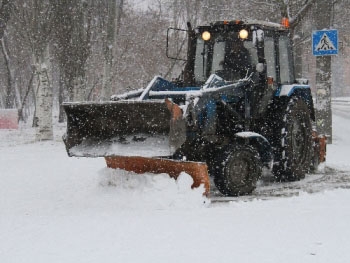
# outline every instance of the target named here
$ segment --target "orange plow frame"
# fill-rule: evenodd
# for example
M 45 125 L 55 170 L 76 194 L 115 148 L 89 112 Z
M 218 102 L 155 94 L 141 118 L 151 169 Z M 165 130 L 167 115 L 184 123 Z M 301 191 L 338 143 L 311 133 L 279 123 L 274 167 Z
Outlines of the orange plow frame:
M 325 135 L 318 135 L 316 131 L 313 131 L 312 136 L 313 140 L 315 144 L 314 150 L 315 152 L 315 156 L 318 156 L 318 162 L 321 163 L 325 162 L 326 160 L 326 151 L 327 139 Z
M 154 174 L 167 173 L 172 178 L 177 179 L 181 172 L 185 172 L 190 175 L 193 179 L 193 183 L 191 187 L 196 188 L 203 184 L 204 186 L 204 195 L 209 197 L 210 187 L 210 181 L 208 173 L 208 168 L 205 163 L 197 162 L 192 162 L 178 161 L 169 159 L 153 158 L 122 156 L 115 156 L 111 157 L 105 157 L 107 167 L 115 169 L 119 168 L 128 171 L 134 172 L 140 174 L 147 172 L 154 173 Z
M 206 164 L 207 163 L 199 162 L 179 161 L 177 160 L 157 158 L 152 158 L 132 156 L 113 156 L 109 157 L 105 157 L 107 167 L 115 169 L 121 169 L 140 174 L 147 172 L 157 174 L 164 173 L 168 174 L 172 178 L 177 179 L 181 172 L 185 172 L 191 176 L 193 180 L 192 188 L 197 188 L 201 185 L 205 186 L 203 195 L 209 196 L 210 190 L 210 181 L 208 173 L 208 168 Z M 319 163 L 325 162 L 326 152 L 326 137 L 317 135 L 317 133 L 313 132 L 312 136 L 315 143 L 315 153 L 318 158 Z

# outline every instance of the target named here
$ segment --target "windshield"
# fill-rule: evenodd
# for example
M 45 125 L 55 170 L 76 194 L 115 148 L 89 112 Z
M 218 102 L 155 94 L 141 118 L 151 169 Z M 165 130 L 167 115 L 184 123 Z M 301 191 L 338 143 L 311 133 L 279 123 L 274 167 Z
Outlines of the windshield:
M 228 81 L 235 81 L 243 78 L 253 71 L 258 60 L 256 47 L 254 46 L 252 41 L 248 40 L 243 41 L 239 39 L 236 32 L 224 33 L 226 34 L 220 33 L 214 34 L 209 41 L 205 41 L 199 36 L 196 41 L 196 51 L 194 71 L 195 78 L 197 83 L 204 83 L 211 74 L 216 74 Z

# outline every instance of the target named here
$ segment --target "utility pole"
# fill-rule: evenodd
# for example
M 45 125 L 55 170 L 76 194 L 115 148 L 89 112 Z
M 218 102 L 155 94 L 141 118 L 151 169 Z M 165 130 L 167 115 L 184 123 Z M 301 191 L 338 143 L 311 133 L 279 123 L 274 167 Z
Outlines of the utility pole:
M 327 141 L 330 145 L 332 142 L 332 121 L 331 98 L 331 79 L 332 75 L 331 66 L 331 56 L 327 55 L 325 56 L 317 56 L 316 59 L 316 122 L 317 130 L 319 134 L 323 134 L 327 136 Z M 332 1 L 318 1 L 315 5 L 315 15 L 316 15 L 315 19 L 317 30 L 323 30 L 330 29 L 331 25 Z

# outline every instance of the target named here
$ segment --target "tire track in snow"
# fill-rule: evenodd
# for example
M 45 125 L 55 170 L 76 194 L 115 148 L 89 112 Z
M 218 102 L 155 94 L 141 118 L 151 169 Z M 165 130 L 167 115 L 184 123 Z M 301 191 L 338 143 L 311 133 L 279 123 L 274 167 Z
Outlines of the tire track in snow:
M 297 196 L 302 193 L 306 193 L 310 194 L 317 193 L 329 190 L 340 189 L 350 189 L 350 172 L 339 171 L 328 167 L 326 167 L 324 173 L 307 174 L 305 179 L 294 182 L 276 182 L 272 176 L 265 176 L 258 182 L 258 186 L 251 195 L 235 197 L 223 197 L 215 188 L 211 193 L 211 202 L 214 204 L 224 202 L 235 202 L 259 200 L 267 200 Z

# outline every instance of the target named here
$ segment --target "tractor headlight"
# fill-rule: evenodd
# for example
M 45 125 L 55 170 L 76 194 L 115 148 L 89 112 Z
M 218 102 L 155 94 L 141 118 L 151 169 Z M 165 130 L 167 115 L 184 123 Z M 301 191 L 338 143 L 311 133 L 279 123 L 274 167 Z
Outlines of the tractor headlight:
M 205 30 L 202 34 L 202 38 L 205 42 L 206 41 L 210 40 L 211 36 L 210 32 L 206 31 Z
M 244 39 L 243 40 L 247 39 L 249 34 L 247 30 L 246 29 L 242 29 L 241 31 L 240 29 L 239 35 L 240 39 Z

